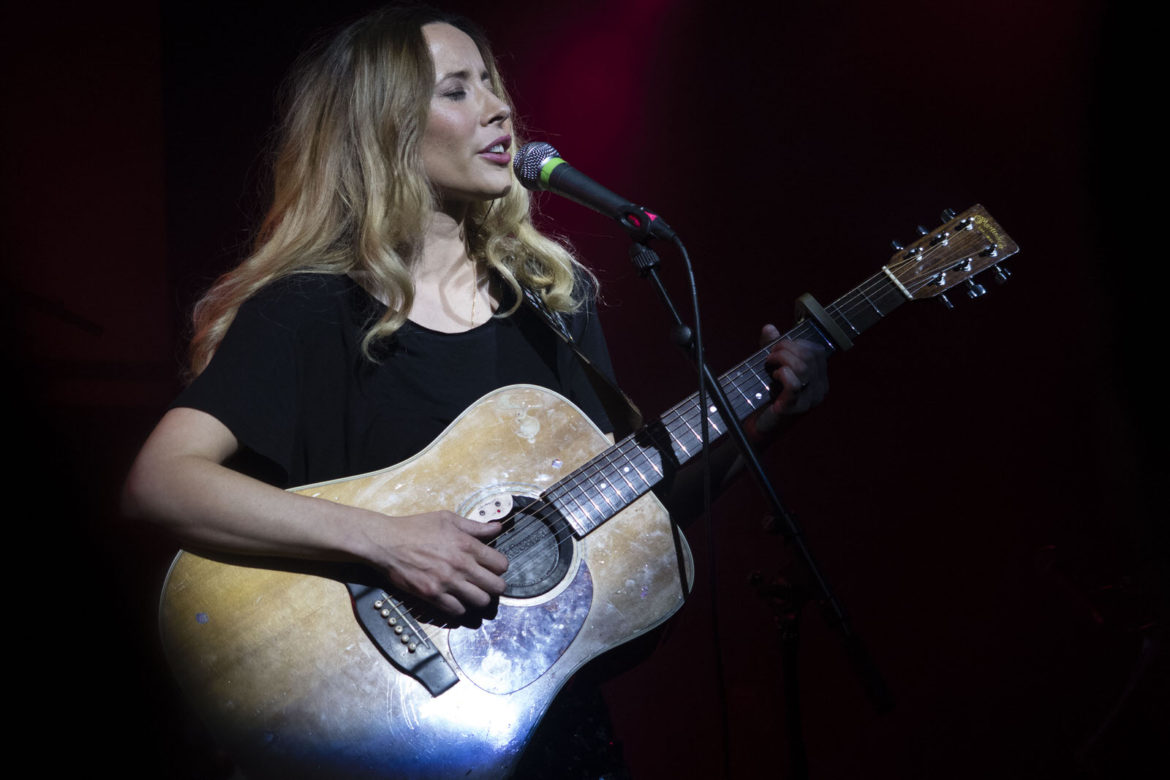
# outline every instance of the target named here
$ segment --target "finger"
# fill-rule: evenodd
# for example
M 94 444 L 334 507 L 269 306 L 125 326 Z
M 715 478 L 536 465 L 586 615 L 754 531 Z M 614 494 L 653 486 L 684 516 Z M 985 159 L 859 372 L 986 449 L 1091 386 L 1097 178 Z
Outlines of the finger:
M 488 606 L 494 597 L 502 594 L 506 587 L 505 581 L 481 568 L 475 567 L 469 572 L 453 571 L 443 578 L 417 582 L 416 592 L 421 598 L 448 613 L 457 616 L 463 615 L 470 609 L 478 609 Z
M 765 346 L 780 338 L 780 332 L 773 324 L 765 324 L 762 329 L 760 339 L 760 346 Z
M 775 375 L 783 367 L 789 368 L 798 379 L 798 384 L 803 384 L 804 380 L 799 378 L 811 376 L 810 364 L 794 350 L 786 347 L 773 352 L 768 361 Z
M 479 541 L 483 539 L 491 539 L 498 535 L 502 529 L 502 524 L 498 522 L 482 523 L 464 518 L 459 518 L 457 524 L 460 529 L 465 531 L 476 539 L 469 549 L 477 563 L 495 574 L 501 574 L 508 569 L 508 561 L 505 555 L 494 548 Z
M 503 594 L 508 584 L 497 572 L 476 563 L 471 563 L 467 568 L 450 579 L 447 584 L 448 592 L 466 606 L 472 608 L 481 608 L 486 606 L 496 597 Z M 501 554 L 489 548 L 483 547 L 487 552 L 498 557 L 506 570 L 507 561 Z
M 483 594 L 485 602 L 495 596 L 503 594 L 507 586 L 506 580 L 499 576 L 485 569 L 480 568 L 468 574 L 467 584 L 470 588 Z M 477 602 L 477 606 L 483 606 L 483 602 Z
M 493 538 L 501 532 L 503 524 L 497 521 L 487 522 L 481 522 L 473 520 L 457 515 L 452 515 L 455 524 L 458 528 L 466 533 L 479 539 L 488 539 Z
M 465 606 L 455 594 L 457 590 L 451 583 L 429 576 L 408 580 L 399 573 L 391 571 L 390 578 L 395 585 L 404 590 L 411 593 L 448 614 L 460 616 L 466 612 Z
M 477 563 L 485 569 L 496 575 L 500 575 L 506 572 L 509 566 L 509 562 L 507 558 L 504 554 L 492 547 L 481 544 L 474 552 Z
M 444 612 L 457 617 L 465 614 L 468 610 L 459 599 L 450 594 L 445 593 L 435 598 L 427 600 Z
M 771 405 L 772 411 L 778 414 L 790 411 L 796 406 L 799 401 L 802 388 L 802 383 L 790 366 L 782 366 L 773 375 L 775 381 L 780 385 L 781 389 L 775 400 Z
M 806 385 L 806 377 L 810 377 L 812 373 L 810 365 L 793 350 L 787 347 L 781 347 L 772 353 L 766 363 L 767 367 L 771 372 L 774 380 L 785 388 L 792 387 L 798 391 Z M 788 369 L 788 374 L 784 373 L 784 369 Z

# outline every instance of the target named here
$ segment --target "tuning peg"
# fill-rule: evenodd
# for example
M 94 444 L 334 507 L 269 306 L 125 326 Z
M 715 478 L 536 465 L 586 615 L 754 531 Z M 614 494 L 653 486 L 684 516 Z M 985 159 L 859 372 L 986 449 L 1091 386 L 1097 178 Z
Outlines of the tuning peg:
M 957 216 L 957 212 L 953 209 L 949 208 L 945 208 L 941 213 L 941 219 L 944 223 L 953 220 Z
M 916 229 L 920 235 L 924 236 L 929 234 L 930 232 L 929 230 L 921 225 L 918 225 Z
M 891 243 L 892 248 L 896 251 L 901 251 L 905 248 L 903 244 L 895 240 L 892 240 Z
M 1011 275 L 1011 271 L 998 265 L 994 266 L 994 275 L 997 283 L 1002 285 L 1007 282 Z
M 954 310 L 954 305 L 945 293 L 944 293 L 937 296 L 940 303 L 948 310 Z
M 968 298 L 976 299 L 986 294 L 986 290 L 983 285 L 976 283 L 971 279 L 967 279 L 966 282 Z

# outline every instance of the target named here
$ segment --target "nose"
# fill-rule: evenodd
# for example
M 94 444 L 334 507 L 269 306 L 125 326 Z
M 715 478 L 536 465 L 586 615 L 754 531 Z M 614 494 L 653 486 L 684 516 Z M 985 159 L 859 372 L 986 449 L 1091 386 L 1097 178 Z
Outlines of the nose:
M 496 124 L 502 124 L 511 118 L 512 111 L 509 105 L 493 92 L 489 92 L 484 108 L 485 125 Z

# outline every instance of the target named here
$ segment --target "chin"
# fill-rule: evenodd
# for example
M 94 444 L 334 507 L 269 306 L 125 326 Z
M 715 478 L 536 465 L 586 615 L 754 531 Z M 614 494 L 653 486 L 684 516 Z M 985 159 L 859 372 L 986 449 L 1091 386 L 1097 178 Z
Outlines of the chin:
M 496 200 L 504 197 L 510 193 L 513 185 L 510 181 L 509 183 L 493 187 L 486 187 L 476 193 L 470 194 L 469 200 L 481 202 L 487 202 Z
M 436 194 L 441 210 L 461 204 L 467 205 L 491 202 L 506 196 L 512 189 L 513 185 L 510 181 L 498 185 L 477 187 L 473 189 L 447 190 L 440 189 Z

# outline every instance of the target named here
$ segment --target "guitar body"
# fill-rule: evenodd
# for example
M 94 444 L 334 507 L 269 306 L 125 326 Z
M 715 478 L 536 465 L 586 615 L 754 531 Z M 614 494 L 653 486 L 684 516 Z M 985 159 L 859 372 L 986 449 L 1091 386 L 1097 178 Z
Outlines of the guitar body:
M 495 616 L 475 627 L 422 626 L 441 659 L 459 679 L 437 695 L 392 664 L 357 619 L 355 603 L 344 581 L 324 571 L 275 569 L 273 561 L 218 560 L 184 551 L 175 558 L 165 584 L 159 614 L 164 648 L 181 686 L 218 740 L 250 777 L 490 778 L 507 776 L 554 696 L 574 671 L 596 656 L 659 625 L 680 607 L 693 577 L 689 550 L 653 494 L 646 494 L 584 537 L 561 541 L 556 583 L 545 583 L 537 596 L 502 597 Z M 474 404 L 422 453 L 399 465 L 359 477 L 299 488 L 295 492 L 396 515 L 446 509 L 471 517 L 508 513 L 515 497 L 534 497 L 612 445 L 569 401 L 541 387 L 515 386 L 495 391 Z M 548 534 L 535 542 L 557 549 L 559 543 Z

